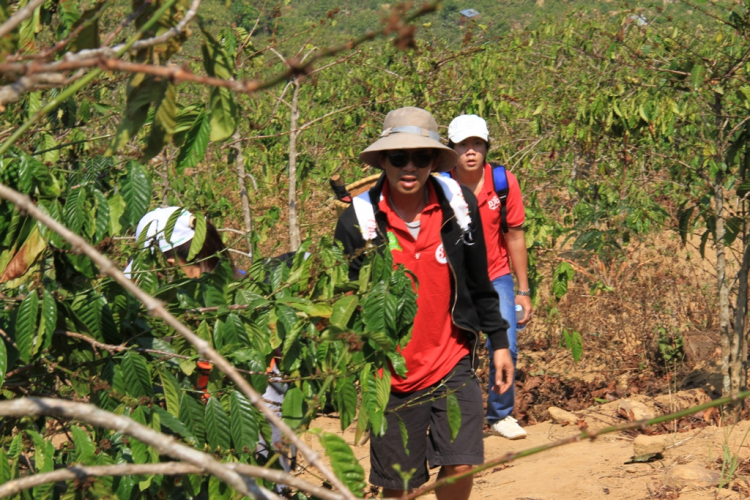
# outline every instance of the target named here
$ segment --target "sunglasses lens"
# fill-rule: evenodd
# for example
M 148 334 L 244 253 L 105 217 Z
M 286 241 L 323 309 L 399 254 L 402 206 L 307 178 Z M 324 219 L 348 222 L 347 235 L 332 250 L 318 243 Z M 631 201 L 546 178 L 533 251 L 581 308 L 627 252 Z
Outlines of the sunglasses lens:
M 409 156 L 407 153 L 400 151 L 396 152 L 388 153 L 388 159 L 391 165 L 397 168 L 401 168 L 407 165 L 409 160 Z
M 411 158 L 414 164 L 418 168 L 425 168 L 431 165 L 433 157 L 432 153 L 428 151 L 420 151 L 412 153 Z

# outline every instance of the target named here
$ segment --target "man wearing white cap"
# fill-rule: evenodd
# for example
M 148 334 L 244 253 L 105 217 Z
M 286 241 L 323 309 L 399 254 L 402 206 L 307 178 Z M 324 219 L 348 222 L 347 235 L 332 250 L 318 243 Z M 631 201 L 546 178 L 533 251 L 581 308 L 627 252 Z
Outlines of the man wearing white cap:
M 400 497 L 406 489 L 419 487 L 429 479 L 427 464 L 432 468 L 441 467 L 439 478 L 468 470 L 471 466 L 483 463 L 483 408 L 481 391 L 474 372 L 474 364 L 481 331 L 486 333 L 494 349 L 494 366 L 498 376 L 493 390 L 502 392 L 508 389 L 513 378 L 513 368 L 505 332 L 508 325 L 499 312 L 498 297 L 487 276 L 486 250 L 476 200 L 472 194 L 452 180 L 429 175 L 433 171 L 447 171 L 455 165 L 457 154 L 441 143 L 436 121 L 428 111 L 406 106 L 390 112 L 385 118 L 381 137 L 360 154 L 362 162 L 385 171 L 373 189 L 356 197 L 338 221 L 335 236 L 342 244 L 347 255 L 354 256 L 369 243 L 379 248 L 388 245 L 395 265 L 403 265 L 415 275 L 418 286 L 417 312 L 410 341 L 401 352 L 406 362 L 407 377 L 400 377 L 391 369 L 391 391 L 386 410 L 386 431 L 382 436 L 372 433 L 370 483 L 384 488 L 383 497 Z M 469 499 L 473 480 L 467 477 L 435 490 L 440 500 Z M 456 395 L 461 409 L 461 428 L 455 440 L 451 439 L 446 400 L 448 391 Z M 360 254 L 350 262 L 350 278 L 358 277 L 363 258 Z M 408 437 L 405 447 L 400 434 L 400 425 L 406 425 Z M 399 470 L 413 473 L 406 486 Z
M 203 245 L 192 261 L 188 262 L 189 252 L 195 233 L 195 224 L 196 218 L 188 211 L 179 207 L 165 207 L 155 209 L 144 215 L 137 225 L 135 235 L 136 241 L 143 240 L 143 249 L 148 248 L 156 244 L 165 256 L 170 264 L 179 266 L 189 278 L 198 278 L 203 273 L 213 271 L 219 263 L 221 258 L 228 259 L 233 270 L 236 278 L 241 278 L 241 273 L 235 269 L 217 230 L 210 221 L 206 221 L 206 231 Z M 179 209 L 170 238 L 166 238 L 166 230 L 169 220 Z M 132 261 L 123 272 L 130 279 L 132 270 Z
M 449 126 L 449 144 L 459 156 L 453 176 L 461 185 L 470 189 L 477 199 L 487 247 L 488 274 L 499 296 L 501 314 L 511 323 L 507 332 L 511 355 L 515 366 L 517 355 L 516 305 L 521 306 L 524 312 L 523 318 L 517 321 L 518 325 L 526 325 L 533 315 L 527 271 L 527 252 L 523 227 L 525 215 L 519 183 L 514 175 L 501 166 L 493 166 L 485 161 L 489 148 L 489 133 L 485 120 L 476 115 L 462 115 L 455 118 Z M 528 434 L 511 415 L 514 405 L 514 389 L 512 385 L 507 392 L 500 394 L 489 392 L 487 408 L 487 420 L 494 434 L 511 439 L 522 439 Z M 510 266 L 511 262 L 518 282 L 518 290 L 516 293 Z M 490 388 L 494 384 L 495 371 L 491 366 L 490 375 Z M 492 346 L 488 343 L 488 349 L 492 354 Z

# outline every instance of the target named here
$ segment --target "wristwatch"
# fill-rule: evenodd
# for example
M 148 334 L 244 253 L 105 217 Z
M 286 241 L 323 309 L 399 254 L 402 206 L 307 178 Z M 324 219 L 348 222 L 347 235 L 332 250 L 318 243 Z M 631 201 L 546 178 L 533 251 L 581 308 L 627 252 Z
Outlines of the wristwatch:
M 518 290 L 516 293 L 516 295 L 521 296 L 530 296 L 531 294 L 531 289 L 523 291 L 522 290 Z

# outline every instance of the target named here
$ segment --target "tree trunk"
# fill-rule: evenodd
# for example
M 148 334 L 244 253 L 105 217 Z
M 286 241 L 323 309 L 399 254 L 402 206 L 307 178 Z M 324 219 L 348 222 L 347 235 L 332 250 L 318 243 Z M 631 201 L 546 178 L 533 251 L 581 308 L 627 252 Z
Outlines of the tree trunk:
M 300 247 L 301 241 L 298 216 L 296 187 L 297 175 L 296 163 L 297 155 L 297 124 L 299 116 L 298 101 L 298 95 L 300 87 L 299 79 L 295 78 L 293 82 L 294 88 L 291 110 L 290 129 L 289 158 L 289 185 L 288 198 L 290 251 L 295 251 Z
M 251 235 L 253 228 L 252 221 L 252 217 L 246 185 L 246 178 L 244 161 L 244 157 L 242 151 L 242 145 L 240 141 L 241 137 L 238 126 L 232 138 L 235 145 L 235 150 L 236 158 L 235 163 L 237 171 L 244 223 L 246 234 L 246 240 L 248 249 L 248 253 L 252 262 L 253 251 Z
M 714 183 L 714 199 L 716 215 L 716 229 L 715 242 L 717 257 L 717 282 L 719 294 L 719 319 L 722 353 L 722 370 L 723 380 L 722 389 L 724 396 L 732 393 L 732 369 L 734 361 L 731 348 L 733 336 L 730 327 L 729 286 L 726 279 L 726 260 L 724 240 L 726 232 L 723 217 L 724 202 L 723 183 L 723 176 L 720 171 L 716 176 Z

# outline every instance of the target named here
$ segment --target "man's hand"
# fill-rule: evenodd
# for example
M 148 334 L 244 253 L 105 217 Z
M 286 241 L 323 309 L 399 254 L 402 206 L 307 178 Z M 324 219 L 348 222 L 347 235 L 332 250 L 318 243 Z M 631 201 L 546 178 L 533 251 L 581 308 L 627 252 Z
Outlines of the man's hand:
M 514 368 L 510 352 L 508 348 L 494 350 L 493 361 L 495 368 L 495 380 L 492 389 L 496 393 L 501 394 L 509 390 L 514 380 Z
M 530 296 L 523 296 L 517 295 L 515 298 L 515 304 L 519 304 L 523 307 L 524 311 L 524 315 L 523 319 L 519 320 L 518 324 L 524 325 L 528 323 L 532 318 L 533 308 Z

